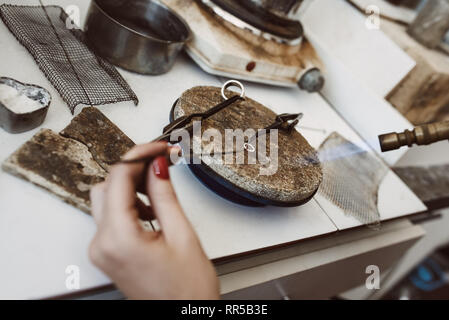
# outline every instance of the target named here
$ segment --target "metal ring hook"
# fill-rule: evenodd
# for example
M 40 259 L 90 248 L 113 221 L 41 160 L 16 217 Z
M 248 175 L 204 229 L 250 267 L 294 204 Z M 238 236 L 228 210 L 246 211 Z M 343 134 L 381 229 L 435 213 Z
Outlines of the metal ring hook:
M 244 143 L 243 145 L 244 149 L 251 153 L 255 152 L 256 150 L 256 149 L 252 144 L 248 143 Z
M 236 80 L 228 80 L 223 86 L 221 90 L 221 94 L 224 99 L 228 101 L 228 97 L 226 97 L 225 90 L 231 87 L 236 87 L 240 88 L 241 92 L 240 96 L 241 98 L 245 98 L 245 88 L 242 83 Z

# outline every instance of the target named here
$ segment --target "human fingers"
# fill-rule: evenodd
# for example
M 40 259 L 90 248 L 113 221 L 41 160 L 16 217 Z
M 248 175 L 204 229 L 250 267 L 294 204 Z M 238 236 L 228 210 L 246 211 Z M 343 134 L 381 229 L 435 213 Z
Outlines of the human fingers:
M 136 206 L 137 196 L 136 198 L 137 186 L 144 175 L 146 163 L 134 163 L 132 164 L 118 164 L 112 167 L 111 171 L 106 181 L 105 196 L 105 209 L 104 220 L 108 219 L 118 225 L 131 225 L 137 223 L 138 211 Z M 167 153 L 167 143 L 152 143 L 149 144 L 137 146 L 125 155 L 124 159 L 132 159 L 150 156 L 155 156 Z
M 103 216 L 104 204 L 104 197 L 105 195 L 106 183 L 104 182 L 94 186 L 90 191 L 91 209 L 91 213 L 97 225 L 99 224 Z
M 162 230 L 162 233 L 169 242 L 174 243 L 196 237 L 190 224 L 184 213 L 175 193 L 175 191 L 171 182 L 169 172 L 169 165 L 167 157 L 157 157 L 148 171 L 147 186 L 148 194 L 154 213 L 158 220 Z

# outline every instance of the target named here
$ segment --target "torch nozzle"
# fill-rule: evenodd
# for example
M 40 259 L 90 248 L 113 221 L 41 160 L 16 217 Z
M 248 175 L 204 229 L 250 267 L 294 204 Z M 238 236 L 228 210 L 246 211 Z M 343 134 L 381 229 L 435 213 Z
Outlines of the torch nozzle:
M 414 144 L 419 145 L 428 145 L 437 142 L 445 140 L 449 140 L 449 121 L 444 121 L 446 122 L 441 122 L 424 125 L 416 127 L 413 131 L 407 130 L 401 133 L 391 133 L 379 136 L 379 139 L 382 152 L 386 152 L 399 149 L 404 146 L 412 147 Z

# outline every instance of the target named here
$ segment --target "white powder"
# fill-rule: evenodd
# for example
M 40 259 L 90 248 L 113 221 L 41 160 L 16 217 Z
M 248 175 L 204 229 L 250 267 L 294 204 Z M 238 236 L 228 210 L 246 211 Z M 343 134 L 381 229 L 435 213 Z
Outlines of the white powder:
M 11 86 L 4 84 L 0 84 L 0 102 L 6 107 L 13 112 L 17 114 L 22 114 L 32 112 L 36 110 L 40 109 L 44 106 L 40 102 L 29 98 L 25 95 Z

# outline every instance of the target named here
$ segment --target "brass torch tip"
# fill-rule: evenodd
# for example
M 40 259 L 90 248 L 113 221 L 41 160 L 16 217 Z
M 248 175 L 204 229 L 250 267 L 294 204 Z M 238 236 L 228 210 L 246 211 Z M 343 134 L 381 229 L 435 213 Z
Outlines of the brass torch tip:
M 399 149 L 402 145 L 401 145 L 399 137 L 397 133 L 390 133 L 382 135 L 379 136 L 379 140 L 382 152 L 386 152 L 395 150 Z
M 449 138 L 449 120 L 444 122 L 440 122 L 423 125 L 416 127 L 413 131 L 407 130 L 401 133 L 391 133 L 379 136 L 379 139 L 382 152 L 385 152 L 399 149 L 400 147 L 405 146 L 412 147 L 414 144 L 422 146 L 423 145 L 428 145 L 439 141 L 448 140 Z

